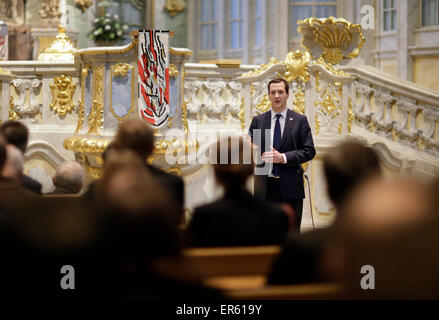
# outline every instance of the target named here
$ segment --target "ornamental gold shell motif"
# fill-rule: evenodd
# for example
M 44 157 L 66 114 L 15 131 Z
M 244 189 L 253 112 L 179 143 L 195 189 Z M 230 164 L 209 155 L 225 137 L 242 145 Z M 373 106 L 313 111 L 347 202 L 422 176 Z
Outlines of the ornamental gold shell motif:
M 329 17 L 320 19 L 314 18 L 309 18 L 297 21 L 298 27 L 298 31 L 302 36 L 302 41 L 301 46 L 305 48 L 312 55 L 314 59 L 321 57 L 328 63 L 333 64 L 338 64 L 344 58 L 353 58 L 358 56 L 359 52 L 363 46 L 365 41 L 360 24 L 353 24 L 342 18 Z

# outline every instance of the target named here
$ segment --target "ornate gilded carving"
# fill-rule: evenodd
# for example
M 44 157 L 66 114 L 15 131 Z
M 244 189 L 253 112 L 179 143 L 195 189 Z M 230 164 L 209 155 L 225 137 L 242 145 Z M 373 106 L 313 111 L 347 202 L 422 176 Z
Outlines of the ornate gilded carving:
M 74 84 L 72 79 L 70 76 L 63 75 L 53 78 L 53 82 L 50 86 L 52 93 L 52 101 L 49 106 L 53 110 L 61 116 L 65 116 L 69 112 L 74 109 L 73 98 L 74 92 L 76 88 L 77 84 Z
M 77 50 L 70 41 L 69 37 L 66 35 L 66 31 L 64 26 L 58 24 L 58 33 L 55 39 L 51 44 L 49 48 L 45 49 L 44 52 L 39 55 L 38 58 L 39 61 L 74 61 L 73 53 Z
M 88 75 L 89 71 L 91 67 L 86 65 L 86 66 L 81 69 L 81 99 L 79 102 L 78 120 L 77 127 L 74 133 L 78 133 L 81 128 L 82 128 L 85 111 L 84 107 L 85 95 L 85 80 Z
M 182 123 L 185 134 L 187 135 L 189 131 L 188 127 L 187 112 L 187 107 L 188 101 L 184 99 L 186 98 L 184 96 L 185 92 L 184 87 L 185 89 L 185 75 L 186 77 L 185 68 L 183 64 L 182 69 L 182 82 L 181 86 L 182 90 L 181 96 L 182 94 Z
M 287 69 L 280 77 L 291 83 L 294 80 L 299 79 L 304 82 L 309 81 L 310 75 L 307 68 L 311 58 L 310 54 L 307 52 L 302 52 L 298 50 L 294 51 L 290 51 L 283 62 Z
M 177 77 L 179 74 L 179 72 L 177 68 L 174 64 L 170 64 L 169 67 L 169 76 L 172 77 Z
M 75 6 L 80 9 L 82 13 L 83 13 L 94 3 L 90 0 L 75 0 Z
M 93 100 L 92 104 L 92 108 L 90 114 L 88 118 L 89 126 L 89 130 L 86 134 L 99 134 L 99 129 L 103 123 L 103 104 L 99 103 L 95 100 Z
M 4 69 L 1 67 L 0 68 L 0 74 L 8 74 L 8 75 L 12 74 L 11 71 Z
M 103 86 L 104 66 L 103 64 L 95 66 L 93 74 L 94 78 L 94 88 L 93 95 L 94 97 L 92 103 L 92 108 L 88 118 L 89 128 L 88 134 L 99 134 L 99 130 L 103 123 Z
M 273 65 L 280 63 L 280 61 L 279 60 L 275 58 L 271 58 L 269 63 L 265 64 L 262 64 L 257 68 L 256 69 L 243 74 L 242 77 L 254 76 L 255 75 L 262 73 L 266 70 Z
M 172 128 L 173 126 L 173 121 L 172 123 L 173 117 L 168 117 L 168 121 L 167 124 L 168 128 Z
M 358 56 L 359 52 L 364 44 L 365 40 L 359 24 L 353 24 L 342 18 L 336 18 L 332 17 L 319 19 L 313 17 L 297 21 L 298 27 L 298 31 L 302 36 L 302 41 L 301 45 L 315 58 L 322 57 L 328 63 L 333 64 L 337 64 L 344 58 L 353 58 Z
M 238 114 L 238 117 L 240 121 L 241 125 L 241 129 L 244 130 L 245 128 L 245 109 L 244 98 L 241 98 L 240 110 Z
M 182 121 L 183 127 L 185 134 L 188 134 L 188 127 L 187 112 L 187 108 L 188 100 L 184 100 L 182 106 Z
M 125 63 L 118 63 L 112 66 L 111 65 L 112 74 L 116 77 L 120 76 L 122 77 L 126 77 L 129 70 L 130 70 L 134 67 L 132 65 Z
M 301 114 L 305 114 L 305 94 L 301 89 L 299 85 L 295 94 L 295 98 L 293 102 L 294 107 L 293 110 Z
M 324 97 L 320 102 L 316 102 L 316 106 L 320 105 L 323 108 L 319 108 L 327 115 L 332 115 L 332 118 L 336 117 L 339 114 L 338 109 L 336 103 L 339 103 L 338 99 L 336 98 L 332 92 L 325 92 Z
M 103 55 L 112 54 L 110 55 L 117 54 L 125 54 L 133 49 L 137 49 L 138 41 L 138 35 L 136 35 L 130 44 L 124 47 L 120 48 L 110 48 L 106 47 L 103 51 L 103 49 L 90 50 L 86 49 L 82 49 L 77 51 L 72 54 L 76 56 L 89 55 Z
M 78 119 L 77 126 L 75 130 L 75 134 L 76 132 L 77 134 L 82 127 L 84 118 L 84 112 L 85 114 L 84 107 L 84 103 L 81 99 L 79 102 Z
M 185 50 L 177 50 L 171 47 L 170 46 L 169 51 L 171 55 L 184 56 L 190 56 L 192 55 L 192 51 L 187 49 Z
M 353 121 L 355 118 L 355 116 L 352 109 L 352 101 L 351 97 L 349 97 L 348 104 L 348 118 L 347 125 L 349 134 L 351 131 Z
M 326 136 L 331 136 L 340 131 L 341 97 L 342 88 L 340 84 L 331 83 L 325 80 L 320 79 L 318 71 L 315 75 L 316 81 L 315 92 L 316 90 L 316 99 L 315 103 L 316 111 L 315 120 L 316 132 Z
M 320 123 L 318 115 L 316 113 L 315 118 L 315 132 L 317 136 L 320 132 Z
M 61 12 L 59 12 L 59 1 L 57 0 L 43 0 L 42 5 L 41 3 L 41 8 L 39 11 L 40 16 L 45 19 L 48 19 L 57 18 L 61 16 Z
M 165 5 L 164 8 L 166 10 L 170 13 L 171 16 L 174 16 L 185 9 L 186 7 L 182 0 L 167 0 Z
M 110 141 L 102 139 L 97 138 L 79 137 L 71 137 L 64 140 L 63 145 L 65 149 L 80 153 L 102 153 L 110 142 Z
M 14 100 L 12 96 L 10 96 L 9 107 L 9 119 L 12 120 L 21 120 L 21 116 L 16 112 L 15 111 L 14 104 Z
M 268 98 L 268 95 L 266 94 L 264 94 L 263 99 L 262 97 L 261 101 L 254 107 L 262 113 L 266 112 L 267 111 L 271 108 L 271 103 Z

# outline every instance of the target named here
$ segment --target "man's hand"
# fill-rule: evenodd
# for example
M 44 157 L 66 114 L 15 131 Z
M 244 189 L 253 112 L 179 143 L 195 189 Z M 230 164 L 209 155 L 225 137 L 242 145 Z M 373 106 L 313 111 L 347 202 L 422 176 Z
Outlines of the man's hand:
M 253 151 L 257 151 L 258 150 L 258 146 L 252 143 L 252 141 L 250 135 L 246 133 L 245 132 L 242 136 L 244 140 L 248 142 L 251 146 Z
M 262 155 L 262 160 L 269 163 L 282 163 L 284 162 L 284 158 L 282 154 L 272 147 L 271 148 L 272 151 L 264 152 Z

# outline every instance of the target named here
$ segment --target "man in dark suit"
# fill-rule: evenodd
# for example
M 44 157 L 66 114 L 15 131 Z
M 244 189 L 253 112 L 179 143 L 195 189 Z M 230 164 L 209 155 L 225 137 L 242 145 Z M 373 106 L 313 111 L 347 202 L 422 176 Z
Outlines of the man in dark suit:
M 27 147 L 29 132 L 28 128 L 22 123 L 17 121 L 10 120 L 3 123 L 0 127 L 0 133 L 6 141 L 6 142 L 15 146 L 20 149 L 24 156 Z M 27 189 L 36 193 L 41 194 L 42 185 L 37 181 L 28 176 L 23 174 L 21 177 L 21 185 Z
M 275 202 L 289 203 L 295 210 L 297 230 L 300 230 L 304 193 L 303 170 L 300 164 L 313 159 L 316 153 L 310 128 L 306 117 L 287 108 L 287 102 L 289 94 L 289 83 L 283 79 L 278 78 L 270 81 L 268 85 L 268 96 L 272 107 L 270 111 L 254 117 L 249 129 L 249 134 L 253 144 L 257 146 L 259 155 L 263 163 L 258 165 L 255 171 L 255 177 L 254 188 L 256 197 Z

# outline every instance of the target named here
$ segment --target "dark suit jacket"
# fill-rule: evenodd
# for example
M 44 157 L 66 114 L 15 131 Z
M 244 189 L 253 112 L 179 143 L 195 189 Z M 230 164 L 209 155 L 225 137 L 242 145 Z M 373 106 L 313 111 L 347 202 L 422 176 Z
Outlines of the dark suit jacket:
M 282 251 L 274 262 L 271 272 L 268 277 L 268 283 L 273 284 L 291 284 L 317 282 L 322 282 L 328 280 L 324 277 L 319 269 L 319 265 L 326 245 L 333 237 L 333 228 L 324 228 L 302 234 L 292 233 L 288 235 L 282 247 Z
M 288 109 L 286 117 L 285 124 L 280 146 L 278 151 L 285 154 L 288 162 L 280 165 L 280 182 L 282 195 L 286 199 L 304 199 L 304 190 L 303 175 L 299 169 L 298 163 L 303 163 L 312 160 L 316 153 L 310 128 L 306 116 L 300 114 Z M 249 134 L 254 144 L 259 147 L 259 156 L 266 151 L 270 151 L 270 145 L 271 135 L 265 136 L 265 129 L 271 130 L 271 110 L 255 117 L 254 117 L 249 129 Z M 262 199 L 266 199 L 268 168 L 268 164 L 266 170 L 262 170 L 263 164 L 258 164 L 255 173 L 254 188 L 256 197 Z M 259 135 L 255 129 L 261 129 Z
M 21 183 L 23 187 L 38 194 L 41 194 L 42 185 L 39 182 L 28 176 L 23 174 L 22 176 Z
M 278 244 L 282 242 L 288 228 L 288 217 L 280 208 L 276 206 L 255 198 L 247 191 L 240 190 L 226 193 L 225 197 L 213 203 L 202 206 L 196 209 L 191 220 L 187 230 L 187 236 L 188 244 L 192 246 L 234 246 Z
M 176 214 L 177 223 L 180 223 L 183 217 L 184 205 L 184 180 L 180 177 L 163 171 L 150 165 L 146 165 L 147 170 L 151 173 L 170 195 L 176 202 L 177 207 L 178 211 Z M 87 201 L 94 201 L 96 194 L 95 196 L 97 181 L 99 180 L 94 180 L 89 186 L 86 192 L 81 197 Z
M 6 208 L 9 212 L 13 212 L 17 210 L 21 210 L 25 209 L 30 208 L 40 201 L 42 197 L 27 189 L 26 189 L 18 182 L 12 179 L 0 177 L 0 207 Z

